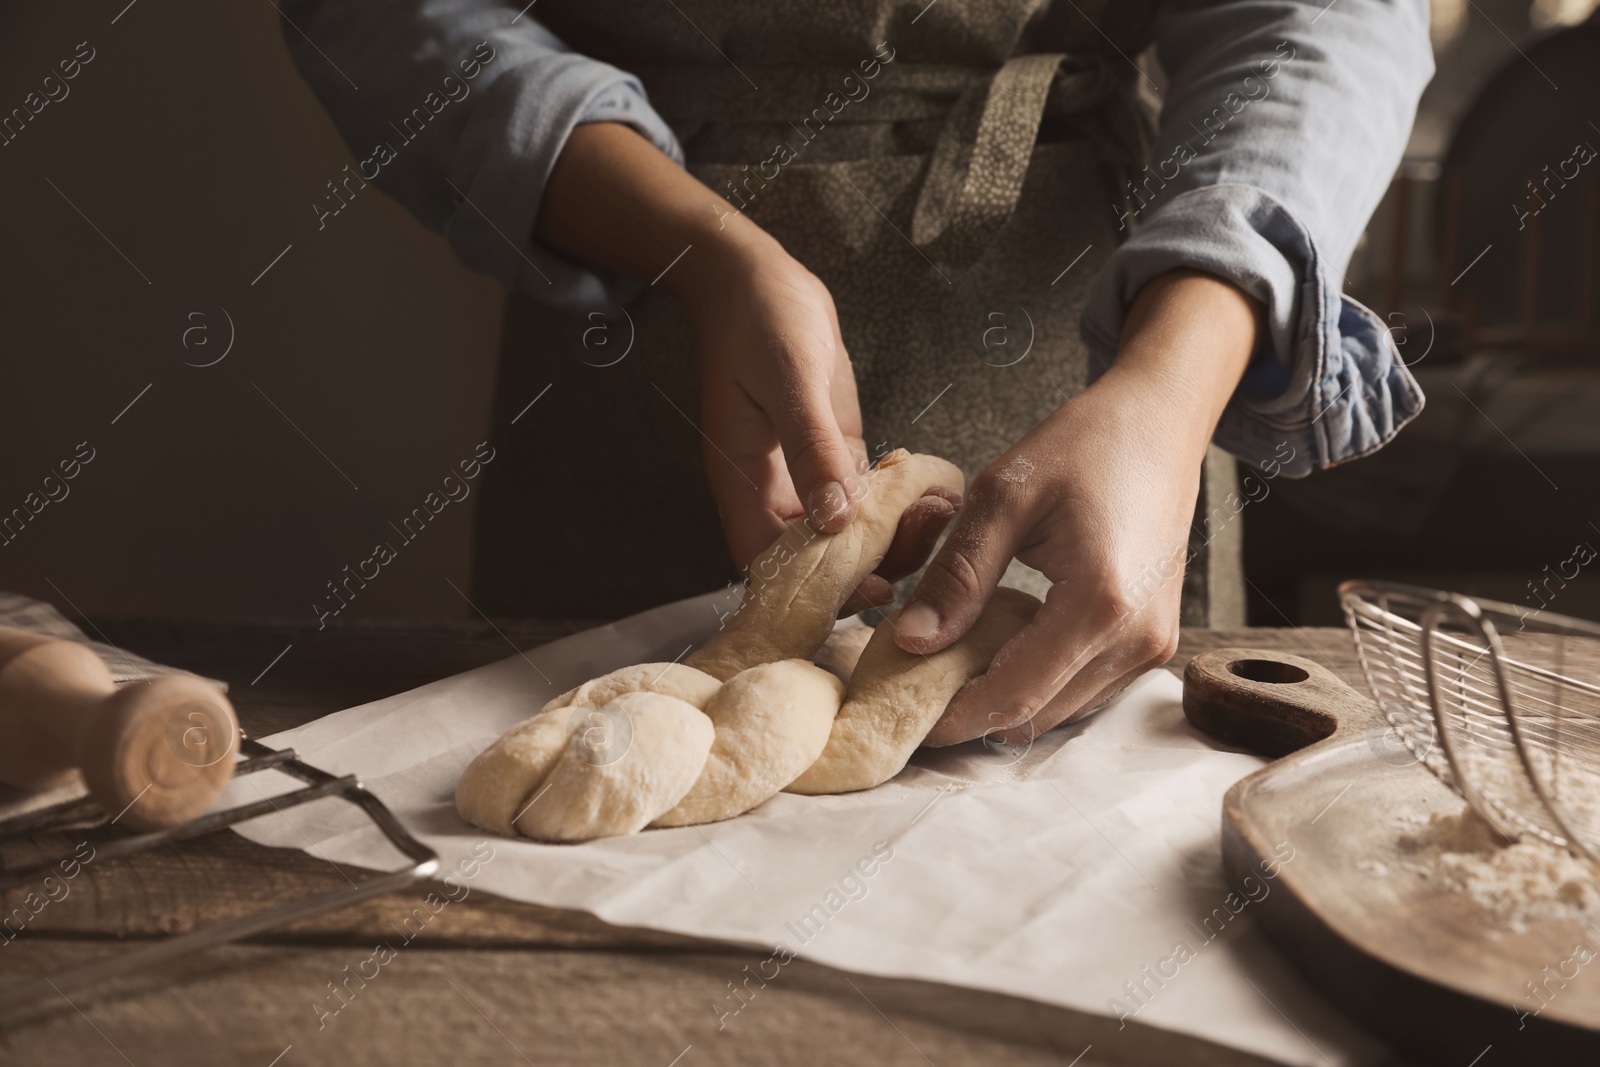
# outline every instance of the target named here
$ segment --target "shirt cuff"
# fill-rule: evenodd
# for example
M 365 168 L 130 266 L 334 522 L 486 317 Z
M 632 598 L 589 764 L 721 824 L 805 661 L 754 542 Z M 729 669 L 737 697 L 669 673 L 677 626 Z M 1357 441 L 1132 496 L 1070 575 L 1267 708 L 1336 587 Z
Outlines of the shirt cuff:
M 1148 281 L 1173 269 L 1195 269 L 1229 280 L 1264 304 L 1267 328 L 1240 385 L 1225 408 L 1213 437 L 1218 446 L 1255 465 L 1271 464 L 1293 478 L 1365 455 L 1384 445 L 1423 408 L 1423 393 L 1401 359 L 1386 326 L 1372 311 L 1341 293 L 1342 273 L 1323 257 L 1305 228 L 1275 199 L 1250 184 L 1221 184 L 1184 192 L 1162 208 L 1110 258 L 1090 295 L 1080 326 L 1088 348 L 1090 382 L 1106 371 L 1115 356 L 1127 308 Z
M 495 132 L 459 155 L 456 182 L 469 181 L 444 232 L 463 261 L 544 303 L 574 312 L 626 302 L 639 292 L 641 284 L 620 274 L 582 262 L 533 238 L 533 231 L 549 176 L 574 127 L 584 122 L 624 121 L 681 166 L 683 153 L 671 130 L 650 105 L 639 79 L 607 64 L 568 52 L 496 80 L 474 119 L 474 127 Z

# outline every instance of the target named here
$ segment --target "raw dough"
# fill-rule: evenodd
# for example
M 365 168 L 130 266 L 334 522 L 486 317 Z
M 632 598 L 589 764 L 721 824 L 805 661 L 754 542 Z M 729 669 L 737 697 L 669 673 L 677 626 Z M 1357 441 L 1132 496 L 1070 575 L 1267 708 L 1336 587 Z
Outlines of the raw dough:
M 457 811 L 468 823 L 509 836 L 515 836 L 513 821 L 528 799 L 547 776 L 566 746 L 569 736 L 580 720 L 575 716 L 557 713 L 536 715 L 514 726 L 476 757 L 463 773 L 457 784 L 455 795 Z
M 958 642 L 928 657 L 904 651 L 893 642 L 898 611 L 884 620 L 866 647 L 852 677 L 847 700 L 834 721 L 830 737 L 819 759 L 786 788 L 788 792 L 806 794 L 838 793 L 873 788 L 898 774 L 961 687 L 987 669 L 995 653 L 1030 621 L 1041 604 L 1036 598 L 1015 589 L 997 588 L 977 622 Z
M 705 713 L 678 698 L 650 692 L 627 692 L 598 710 L 579 706 L 553 711 L 552 717 L 571 717 L 575 723 L 549 774 L 530 797 L 515 826 L 524 836 L 547 841 L 578 841 L 637 832 L 678 803 L 696 782 L 714 743 L 715 729 Z
M 891 544 L 903 512 L 929 489 L 941 485 L 960 490 L 965 485 L 960 469 L 943 459 L 896 449 L 863 476 L 865 492 L 856 518 L 837 534 L 818 534 L 802 520 L 791 523 L 777 541 L 751 564 L 745 598 L 724 629 L 684 661 L 723 682 L 748 667 L 788 659 L 810 660 L 830 635 L 839 610 L 859 583 L 880 563 Z
M 812 659 L 815 664 L 828 671 L 847 685 L 864 649 L 874 633 L 874 629 L 853 616 L 836 627 Z
M 857 517 L 838 535 L 815 534 L 804 522 L 794 523 L 751 567 L 746 597 L 723 631 L 681 664 L 646 664 L 622 668 L 554 698 L 533 718 L 512 728 L 468 765 L 456 789 L 457 809 L 465 820 L 487 829 L 550 841 L 577 841 L 636 832 L 648 825 L 679 826 L 732 818 L 787 788 L 800 794 L 868 789 L 896 775 L 962 685 L 985 670 L 995 652 L 1031 618 L 1039 602 L 1024 593 L 1000 589 L 966 637 L 932 657 L 904 653 L 893 643 L 893 615 L 875 632 L 857 622 L 832 637 L 837 611 L 888 551 L 903 512 L 933 486 L 963 487 L 961 472 L 943 459 L 896 450 L 865 476 L 866 491 Z M 808 662 L 828 643 L 821 667 Z
M 455 799 L 458 813 L 469 823 L 510 836 L 514 835 L 513 820 L 548 778 L 574 730 L 583 723 L 586 715 L 564 711 L 574 706 L 584 710 L 602 709 L 626 693 L 653 692 L 678 699 L 702 711 L 721 683 L 702 672 L 681 664 L 650 663 L 620 668 L 550 700 L 539 714 L 514 726 L 471 762 L 458 782 Z
M 718 821 L 744 813 L 775 795 L 810 766 L 825 747 L 845 686 L 833 674 L 803 660 L 787 660 L 746 669 L 724 683 L 704 710 L 715 726 L 715 740 L 697 782 L 673 809 L 654 821 L 653 826 L 676 826 Z
M 680 699 L 703 711 L 721 684 L 717 679 L 695 668 L 676 663 L 649 663 L 620 668 L 555 697 L 543 707 L 542 713 L 575 705 L 600 709 L 626 692 L 654 692 Z

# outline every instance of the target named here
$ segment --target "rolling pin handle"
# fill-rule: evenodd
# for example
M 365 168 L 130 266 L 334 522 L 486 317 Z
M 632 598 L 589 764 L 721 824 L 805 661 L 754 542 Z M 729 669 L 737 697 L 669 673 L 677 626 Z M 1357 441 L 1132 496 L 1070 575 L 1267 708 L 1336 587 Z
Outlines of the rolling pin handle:
M 75 785 L 82 778 L 93 798 L 119 825 L 137 829 L 157 829 L 178 825 L 203 813 L 232 774 L 239 736 L 236 716 L 228 700 L 214 684 L 189 675 L 163 675 L 117 687 L 100 657 L 83 644 L 0 626 L 0 781 L 32 792 Z
M 163 675 L 125 685 L 103 703 L 80 751 L 80 766 L 89 791 L 118 823 L 134 829 L 155 829 L 179 825 L 203 814 L 230 778 L 237 755 L 239 731 L 232 706 L 214 685 L 187 675 Z

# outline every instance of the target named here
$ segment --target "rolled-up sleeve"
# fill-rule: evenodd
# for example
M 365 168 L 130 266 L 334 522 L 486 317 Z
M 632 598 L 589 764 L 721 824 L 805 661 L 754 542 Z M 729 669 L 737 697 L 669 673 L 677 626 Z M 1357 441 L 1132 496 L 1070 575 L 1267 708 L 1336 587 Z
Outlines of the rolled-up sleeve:
M 281 4 L 285 38 L 296 64 L 338 126 L 365 176 L 398 200 L 423 223 L 443 233 L 464 263 L 548 304 L 576 309 L 626 297 L 635 284 L 538 243 L 532 234 L 549 175 L 574 126 L 588 121 L 626 122 L 681 164 L 682 152 L 669 128 L 650 106 L 640 81 L 623 70 L 575 53 L 517 5 L 488 0 L 290 0 Z
M 1400 161 L 1422 91 L 1433 71 L 1426 0 L 1339 0 L 1305 4 L 1290 0 L 1229 0 L 1166 4 L 1157 20 L 1157 47 L 1170 83 L 1150 166 L 1135 176 L 1118 222 L 1133 234 L 1112 256 L 1092 292 L 1081 323 L 1095 377 L 1113 360 L 1127 308 L 1145 283 L 1170 269 L 1193 268 L 1230 280 L 1263 303 L 1266 331 L 1214 434 L 1216 443 L 1247 461 L 1282 460 L 1285 444 L 1295 451 L 1282 470 L 1294 477 L 1369 453 L 1385 443 L 1422 408 L 1423 396 L 1378 316 L 1342 292 L 1349 257 Z

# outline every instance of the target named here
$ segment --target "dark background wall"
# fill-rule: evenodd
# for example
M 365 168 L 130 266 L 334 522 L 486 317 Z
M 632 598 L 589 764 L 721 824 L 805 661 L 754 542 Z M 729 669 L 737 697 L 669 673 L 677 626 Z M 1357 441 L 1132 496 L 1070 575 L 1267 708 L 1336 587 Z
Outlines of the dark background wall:
M 461 269 L 442 240 L 371 188 L 319 233 L 310 203 L 352 157 L 288 59 L 271 2 L 108 0 L 91 4 L 0 5 L 0 109 L 9 112 L 84 41 L 95 56 L 0 154 L 0 513 L 9 512 L 84 440 L 96 457 L 0 551 L 0 585 L 87 615 L 308 617 L 327 580 L 371 553 L 372 545 L 484 439 L 502 300 L 497 284 Z M 470 499 L 447 507 L 351 605 L 350 615 L 462 616 L 470 610 L 448 582 L 468 588 Z M 237 332 L 230 353 L 212 367 L 228 339 L 224 310 Z

